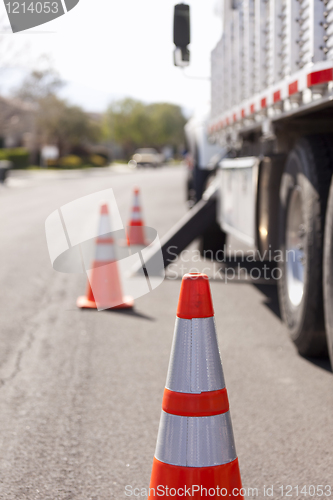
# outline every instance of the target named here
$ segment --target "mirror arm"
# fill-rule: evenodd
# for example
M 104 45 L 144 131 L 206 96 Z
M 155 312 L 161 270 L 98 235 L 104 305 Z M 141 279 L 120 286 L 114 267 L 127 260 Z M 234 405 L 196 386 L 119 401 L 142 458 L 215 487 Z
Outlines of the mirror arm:
M 183 68 L 189 66 L 190 62 L 190 53 L 187 47 L 176 47 L 174 51 L 174 65 L 178 67 Z

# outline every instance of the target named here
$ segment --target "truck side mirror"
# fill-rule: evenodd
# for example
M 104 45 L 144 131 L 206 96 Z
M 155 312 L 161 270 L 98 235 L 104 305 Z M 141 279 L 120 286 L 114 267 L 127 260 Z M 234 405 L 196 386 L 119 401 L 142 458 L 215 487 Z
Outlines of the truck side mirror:
M 175 5 L 174 12 L 174 33 L 173 40 L 176 47 L 174 54 L 174 64 L 181 67 L 188 66 L 190 59 L 190 52 L 187 47 L 190 43 L 190 9 L 189 5 L 183 4 Z

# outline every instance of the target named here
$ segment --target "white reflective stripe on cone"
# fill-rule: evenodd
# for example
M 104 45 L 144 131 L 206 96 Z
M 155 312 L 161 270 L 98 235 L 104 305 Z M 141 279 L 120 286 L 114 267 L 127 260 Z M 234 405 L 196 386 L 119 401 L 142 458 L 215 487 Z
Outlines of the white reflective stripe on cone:
M 159 428 L 155 456 L 161 462 L 177 466 L 198 467 L 206 467 L 220 465 L 228 463 L 237 458 L 230 415 L 229 411 L 223 414 L 207 417 L 185 417 L 169 414 L 162 411 Z
M 139 196 L 140 195 L 136 194 L 134 196 L 134 202 L 133 207 L 137 207 L 141 206 L 139 204 Z
M 132 221 L 137 221 L 141 220 L 141 215 L 140 211 L 134 211 L 133 209 L 132 216 Z
M 101 237 L 105 236 L 107 233 L 111 233 L 111 226 L 110 219 L 108 214 L 101 214 L 100 219 L 99 229 L 98 236 Z
M 217 340 L 214 317 L 208 318 L 196 318 L 191 320 L 178 318 L 176 320 L 175 330 L 166 384 L 166 388 L 175 392 L 196 393 L 219 390 L 224 388 L 225 384 Z
M 97 243 L 96 248 L 95 262 L 96 261 L 102 262 L 111 261 L 115 261 L 115 257 L 114 246 L 112 243 Z

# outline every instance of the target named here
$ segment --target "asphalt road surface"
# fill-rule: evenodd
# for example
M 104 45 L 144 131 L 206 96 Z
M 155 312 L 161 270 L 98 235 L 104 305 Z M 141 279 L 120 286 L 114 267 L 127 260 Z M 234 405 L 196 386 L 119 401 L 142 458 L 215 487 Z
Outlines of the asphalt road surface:
M 118 168 L 92 171 L 16 175 L 0 190 L 1 280 L 0 310 L 0 499 L 83 500 L 126 499 L 125 487 L 148 488 L 173 333 L 180 284 L 179 265 L 167 273 L 169 277 L 156 290 L 136 300 L 134 312 L 82 311 L 75 309 L 76 298 L 86 290 L 85 275 L 57 273 L 51 267 L 44 234 L 44 222 L 49 214 L 62 205 L 83 196 L 112 186 L 124 221 L 128 219 L 134 185 L 141 188 L 145 221 L 162 236 L 186 211 L 184 196 L 185 172 L 180 168 L 166 168 L 133 172 Z M 239 279 L 227 281 L 208 263 L 215 310 L 220 348 L 230 402 L 233 425 L 244 489 L 257 488 L 258 494 L 250 490 L 246 498 L 319 498 L 309 486 L 323 485 L 323 498 L 333 498 L 326 486 L 333 486 L 333 379 L 328 360 L 306 360 L 297 354 L 280 319 L 274 282 Z M 191 265 L 187 252 L 183 271 L 188 271 Z M 207 263 L 195 262 L 195 266 L 207 267 Z

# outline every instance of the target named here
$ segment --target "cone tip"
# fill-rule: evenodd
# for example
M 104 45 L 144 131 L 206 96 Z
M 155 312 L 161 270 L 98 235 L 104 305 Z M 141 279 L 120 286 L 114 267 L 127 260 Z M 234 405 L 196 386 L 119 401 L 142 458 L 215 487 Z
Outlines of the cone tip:
M 101 207 L 100 212 L 102 216 L 102 214 L 106 214 L 110 213 L 108 211 L 108 207 L 107 203 L 103 202 L 101 203 Z
M 134 188 L 134 194 L 139 194 L 140 191 L 139 188 L 135 187 L 137 188 Z
M 203 318 L 214 316 L 214 312 L 208 276 L 206 274 L 198 273 L 190 273 L 183 276 L 180 293 L 177 311 L 177 316 L 184 319 Z

